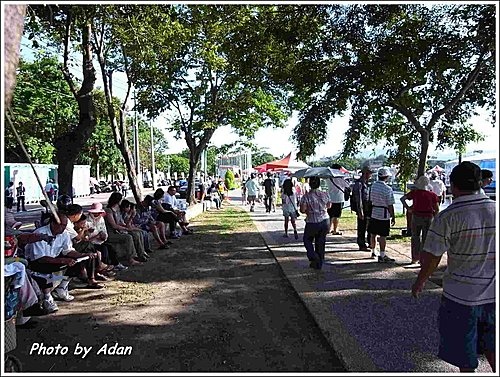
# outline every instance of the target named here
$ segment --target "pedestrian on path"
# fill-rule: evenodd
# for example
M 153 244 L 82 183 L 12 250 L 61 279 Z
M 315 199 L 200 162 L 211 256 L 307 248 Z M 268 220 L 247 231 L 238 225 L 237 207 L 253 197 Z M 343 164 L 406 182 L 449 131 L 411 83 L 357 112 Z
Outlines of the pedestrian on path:
M 438 356 L 445 361 L 458 367 L 461 372 L 474 372 L 478 365 L 478 354 L 484 353 L 493 371 L 496 372 L 495 348 L 496 322 L 496 230 L 495 221 L 496 217 L 495 202 L 480 192 L 481 169 L 478 165 L 465 161 L 453 168 L 450 177 L 451 190 L 454 199 L 451 205 L 437 215 L 431 224 L 422 255 L 422 267 L 412 289 L 413 296 L 417 298 L 422 291 L 425 283 L 436 269 L 444 252 L 448 253 L 447 268 L 443 278 L 443 291 L 438 318 L 440 341 Z
M 415 182 L 416 189 L 412 190 L 401 197 L 400 200 L 404 208 L 410 212 L 410 208 L 406 202 L 406 198 L 413 201 L 412 209 L 411 230 L 411 264 L 414 265 L 420 262 L 420 256 L 427 234 L 429 228 L 433 218 L 439 211 L 439 204 L 440 200 L 436 194 L 429 190 L 430 181 L 428 177 L 422 174 Z
M 369 245 L 370 243 L 370 235 L 368 231 L 368 183 L 373 173 L 369 166 L 364 166 L 361 170 L 361 177 L 355 181 L 351 198 L 351 210 L 357 214 L 357 242 L 360 251 L 370 251 Z
M 349 185 L 345 179 L 334 178 L 330 178 L 326 180 L 328 188 L 328 193 L 332 204 L 328 211 L 329 216 L 330 220 L 330 226 L 329 230 L 332 235 L 342 235 L 338 228 L 340 219 L 342 212 L 344 201 L 344 193 L 349 187 Z M 333 169 L 340 169 L 343 167 L 338 164 L 332 164 L 331 167 Z
M 385 255 L 386 239 L 390 231 L 390 227 L 395 225 L 394 203 L 395 203 L 393 191 L 391 187 L 386 183 L 392 175 L 388 168 L 380 168 L 378 171 L 378 181 L 374 182 L 370 189 L 369 198 L 372 204 L 372 211 L 368 227 L 370 235 L 370 246 L 372 253 L 372 257 L 376 257 L 375 251 L 376 243 L 376 236 L 378 235 L 378 241 L 380 249 L 378 259 L 378 263 L 383 263 L 394 262 L 395 260 Z
M 259 194 L 260 189 L 259 186 L 255 173 L 252 173 L 250 179 L 249 178 L 245 184 L 247 195 L 248 202 L 250 205 L 250 211 L 253 212 L 255 206 L 255 202 Z
M 306 213 L 306 221 L 303 239 L 304 245 L 307 251 L 307 256 L 310 262 L 310 267 L 318 270 L 322 268 L 324 260 L 326 237 L 329 230 L 329 216 L 327 211 L 331 206 L 331 202 L 327 193 L 319 190 L 320 184 L 320 178 L 312 176 L 309 180 L 310 191 L 303 196 L 300 202 L 300 212 Z
M 283 183 L 282 192 L 282 207 L 284 218 L 284 238 L 288 237 L 288 233 L 289 221 L 293 227 L 294 233 L 294 237 L 297 241 L 298 235 L 296 225 L 296 221 L 298 213 L 296 205 L 296 197 L 293 189 L 293 185 L 291 179 L 287 178 Z
M 16 189 L 17 208 L 17 212 L 23 211 L 26 212 L 25 203 L 25 187 L 24 187 L 22 182 L 19 182 L 18 188 L 17 186 Z

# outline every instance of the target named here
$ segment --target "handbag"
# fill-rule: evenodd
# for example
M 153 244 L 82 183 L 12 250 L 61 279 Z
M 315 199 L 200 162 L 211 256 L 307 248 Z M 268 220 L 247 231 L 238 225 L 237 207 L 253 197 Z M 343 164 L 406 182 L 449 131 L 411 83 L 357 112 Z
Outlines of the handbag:
M 293 208 L 294 207 L 296 218 L 299 218 L 300 216 L 300 214 L 297 209 L 295 205 L 293 200 L 290 195 L 287 195 L 289 199 L 292 204 Z

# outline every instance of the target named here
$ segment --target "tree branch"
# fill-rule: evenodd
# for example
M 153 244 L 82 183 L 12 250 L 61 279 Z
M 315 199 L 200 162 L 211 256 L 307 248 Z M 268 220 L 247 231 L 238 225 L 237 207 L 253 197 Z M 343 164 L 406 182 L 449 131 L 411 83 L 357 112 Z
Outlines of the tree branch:
M 487 54 L 483 52 L 479 57 L 475 67 L 468 75 L 466 80 L 456 95 L 444 106 L 433 114 L 429 122 L 428 127 L 433 127 L 439 118 L 440 117 L 451 109 L 464 95 L 467 92 L 477 79 L 481 68 L 485 61 L 483 58 Z
M 65 79 L 72 93 L 76 99 L 78 95 L 76 88 L 68 68 L 69 56 L 69 50 L 70 36 L 73 17 L 72 19 L 72 14 L 69 10 L 66 20 L 65 29 L 64 42 L 63 65 L 62 72 Z

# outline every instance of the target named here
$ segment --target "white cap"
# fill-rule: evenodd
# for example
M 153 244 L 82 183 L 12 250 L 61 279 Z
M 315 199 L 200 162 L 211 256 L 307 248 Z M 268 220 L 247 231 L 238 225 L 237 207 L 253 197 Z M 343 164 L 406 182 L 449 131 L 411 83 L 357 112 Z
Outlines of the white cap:
M 385 168 L 380 168 L 378 171 L 378 176 L 381 177 L 388 177 L 392 176 L 392 175 L 389 169 Z

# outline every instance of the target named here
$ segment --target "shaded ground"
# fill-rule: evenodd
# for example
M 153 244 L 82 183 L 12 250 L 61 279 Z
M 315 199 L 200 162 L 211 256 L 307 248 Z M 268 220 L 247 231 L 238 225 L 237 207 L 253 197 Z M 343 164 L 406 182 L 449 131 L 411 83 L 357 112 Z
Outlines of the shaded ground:
M 342 372 L 343 367 L 310 315 L 284 276 L 247 214 L 239 208 L 228 206 L 224 210 L 206 212 L 192 222 L 196 233 L 177 240 L 170 250 L 157 250 L 146 264 L 121 273 L 100 292 L 74 288 L 71 293 L 76 297 L 72 303 L 59 303 L 60 310 L 55 314 L 36 318 L 39 324 L 33 329 L 18 329 L 18 348 L 12 353 L 22 361 L 24 372 L 124 372 L 141 371 L 160 372 L 215 371 L 228 372 Z M 63 356 L 37 354 L 29 351 L 37 342 L 48 346 L 68 346 L 67 354 Z M 131 346 L 131 355 L 108 355 L 96 352 L 105 344 L 111 346 L 116 344 L 123 347 Z M 92 348 L 86 358 L 74 354 L 77 344 Z M 116 352 L 128 352 L 127 348 L 118 348 Z

